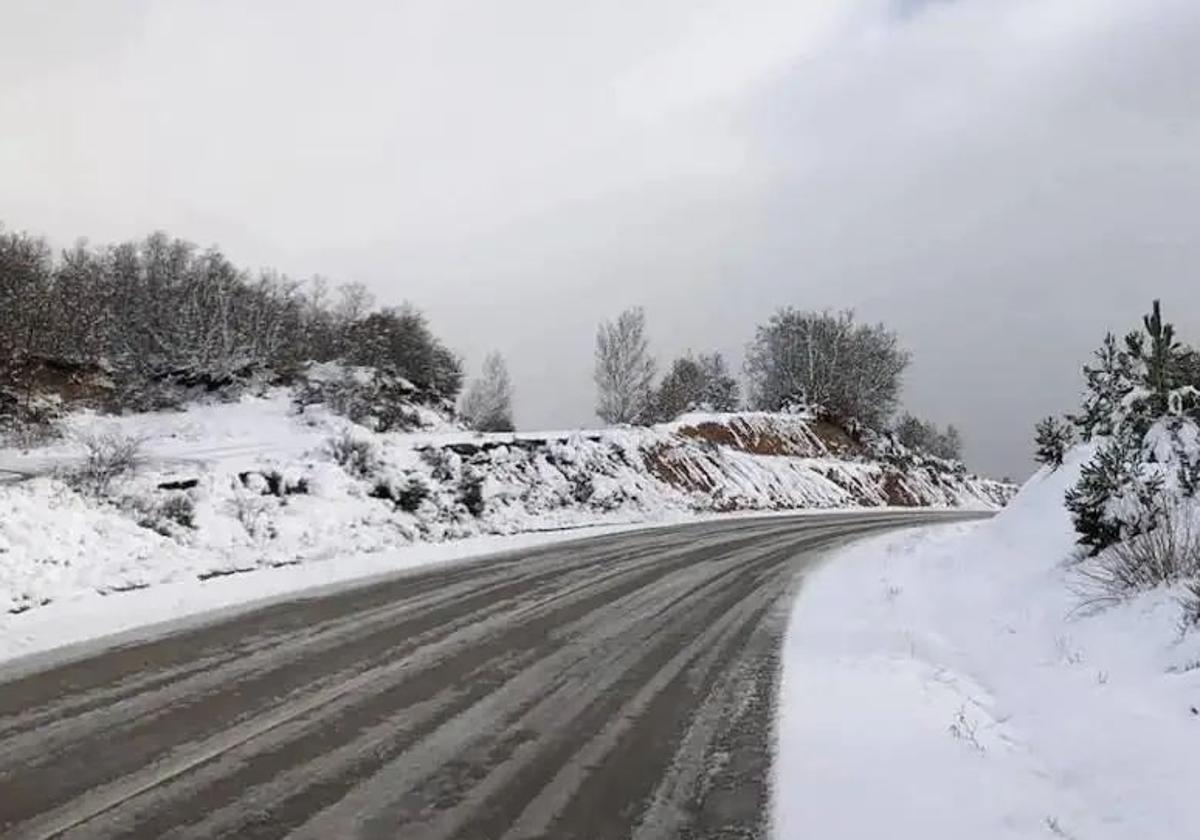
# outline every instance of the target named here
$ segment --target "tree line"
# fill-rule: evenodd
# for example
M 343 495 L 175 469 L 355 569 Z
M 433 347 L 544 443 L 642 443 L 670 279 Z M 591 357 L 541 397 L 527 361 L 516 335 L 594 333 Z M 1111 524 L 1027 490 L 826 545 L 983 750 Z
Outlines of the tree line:
M 349 283 L 332 290 L 321 279 L 300 283 L 272 271 L 251 272 L 236 266 L 221 252 L 156 232 L 142 240 L 98 247 L 81 242 L 55 256 L 43 238 L 0 229 L 0 381 L 18 389 L 31 385 L 39 366 L 48 362 L 97 368 L 112 379 L 119 408 L 142 409 L 175 405 L 189 389 L 219 390 L 261 377 L 288 380 L 304 362 L 335 360 L 394 371 L 437 400 L 455 400 L 464 377 L 459 359 L 432 333 L 424 316 L 412 306 L 377 308 L 363 286 Z
M 743 403 L 751 409 L 772 412 L 811 412 L 850 428 L 859 427 L 893 434 L 904 445 L 947 459 L 961 459 L 961 436 L 954 426 L 943 428 L 907 413 L 896 420 L 904 372 L 911 360 L 895 333 L 882 324 L 859 324 L 851 312 L 808 312 L 783 307 L 757 330 L 747 349 L 744 371 L 749 390 Z M 737 411 L 743 404 L 740 387 L 719 351 L 675 359 L 656 385 L 657 364 L 650 352 L 644 309 L 632 308 L 600 326 L 596 335 L 594 380 L 597 388 L 597 415 L 608 423 L 643 424 L 673 420 L 687 411 Z
M 424 315 L 412 306 L 378 307 L 362 284 L 330 285 L 319 278 L 300 283 L 272 270 L 250 271 L 234 264 L 218 247 L 203 248 L 159 232 L 140 240 L 100 247 L 81 242 L 56 254 L 42 238 L 0 228 L 0 414 L 22 410 L 14 394 L 32 395 L 46 364 L 65 365 L 99 372 L 112 384 L 112 406 L 123 411 L 179 406 L 198 389 L 225 394 L 253 381 L 290 383 L 307 362 L 335 361 L 369 367 L 409 381 L 429 400 L 458 408 L 468 426 L 488 432 L 513 429 L 512 385 L 503 357 L 489 354 L 479 375 L 464 392 L 462 361 L 434 335 Z M 785 307 L 759 328 L 748 346 L 744 370 L 746 394 L 720 352 L 686 354 L 672 361 L 661 377 L 650 350 L 644 311 L 635 307 L 600 325 L 594 349 L 598 415 L 607 423 L 645 424 L 672 420 L 689 410 L 734 411 L 743 406 L 764 411 L 814 410 L 840 423 L 894 432 L 903 443 L 948 458 L 959 457 L 959 435 L 908 415 L 894 421 L 909 355 L 883 324 L 859 324 L 851 313 L 805 312 Z

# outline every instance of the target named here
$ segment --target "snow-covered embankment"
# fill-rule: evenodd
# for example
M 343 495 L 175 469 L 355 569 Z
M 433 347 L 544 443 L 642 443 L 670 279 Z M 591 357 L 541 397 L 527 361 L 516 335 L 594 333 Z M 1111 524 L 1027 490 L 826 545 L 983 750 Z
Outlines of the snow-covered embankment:
M 1193 747 L 1200 720 L 1200 651 L 1195 635 L 1179 638 L 1177 605 L 1168 591 L 1158 591 L 1100 611 L 1082 609 L 1073 573 L 1066 565 L 1076 538 L 1062 498 L 1089 452 L 1077 449 L 1062 470 L 1035 476 L 1007 508 L 987 523 L 920 529 L 866 541 L 837 554 L 802 586 L 785 643 L 774 814 L 777 837 L 902 838 L 945 840 L 1026 837 L 1109 838 L 1190 836 L 1200 821 L 1200 801 L 1194 796 L 1200 773 Z
M 0 486 L 0 628 L 13 640 L 48 606 L 60 615 L 123 610 L 129 592 L 172 585 L 177 613 L 190 611 L 188 592 L 234 577 L 247 598 L 281 590 L 280 575 L 298 587 L 341 577 L 348 567 L 363 573 L 408 567 L 430 552 L 415 547 L 472 538 L 475 552 L 509 546 L 486 537 L 632 523 L 664 522 L 731 512 L 914 505 L 980 508 L 1004 503 L 1007 486 L 968 475 L 947 464 L 901 452 L 891 460 L 879 459 L 834 428 L 801 418 L 754 414 L 691 416 L 665 426 L 585 432 L 485 435 L 466 432 L 427 413 L 414 432 L 377 433 L 313 405 L 298 411 L 288 390 L 231 403 L 194 406 L 185 411 L 110 417 L 74 415 L 65 441 L 28 453 L 0 452 L 0 466 L 43 476 Z M 117 477 L 103 494 L 88 493 L 55 475 L 76 468 L 83 453 L 77 441 L 101 435 L 141 441 L 141 461 L 134 473 Z M 245 573 L 269 571 L 275 581 L 264 587 Z M 467 549 L 440 551 L 441 555 L 462 556 Z M 338 568 L 312 574 L 313 565 Z M 195 609 L 213 605 L 202 597 Z

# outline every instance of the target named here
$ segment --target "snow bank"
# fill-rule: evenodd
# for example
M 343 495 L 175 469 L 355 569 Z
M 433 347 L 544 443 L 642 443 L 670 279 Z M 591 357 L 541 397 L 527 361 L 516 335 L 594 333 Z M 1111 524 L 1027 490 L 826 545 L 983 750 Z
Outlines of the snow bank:
M 1076 540 L 1062 499 L 1089 453 L 1077 449 L 1062 470 L 1037 474 L 1004 511 L 986 523 L 922 529 L 856 544 L 814 573 L 801 589 L 785 644 L 774 813 L 776 837 L 901 838 L 1108 838 L 1192 836 L 1200 822 L 1200 801 L 1194 796 L 1200 773 L 1192 748 L 1200 720 L 1200 644 L 1178 635 L 1178 609 L 1169 592 L 1153 593 L 1101 612 L 1082 613 L 1065 563 Z

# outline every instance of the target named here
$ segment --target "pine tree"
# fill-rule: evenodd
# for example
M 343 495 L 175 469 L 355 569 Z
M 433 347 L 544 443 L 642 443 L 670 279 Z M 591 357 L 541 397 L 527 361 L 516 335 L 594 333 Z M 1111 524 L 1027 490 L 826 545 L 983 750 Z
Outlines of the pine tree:
M 1174 502 L 1193 496 L 1200 481 L 1200 454 L 1186 444 L 1183 433 L 1183 402 L 1194 395 L 1192 351 L 1176 342 L 1174 327 L 1163 320 L 1159 301 L 1154 302 L 1151 313 L 1143 318 L 1144 332 L 1128 334 L 1120 351 L 1110 333 L 1098 354 L 1099 366 L 1085 368 L 1089 391 L 1081 416 L 1075 419 L 1085 440 L 1101 435 L 1108 439 L 1082 471 L 1080 480 L 1065 496 L 1081 543 L 1094 555 L 1110 545 L 1157 526 L 1165 510 Z
M 1080 432 L 1081 439 L 1086 442 L 1095 438 L 1111 435 L 1125 397 L 1132 391 L 1134 386 L 1130 358 L 1127 352 L 1122 351 L 1115 336 L 1110 332 L 1105 337 L 1101 346 L 1095 353 L 1096 364 L 1084 366 L 1083 372 L 1087 389 L 1081 413 L 1070 418 Z M 1127 348 L 1132 337 L 1126 339 Z
M 1079 482 L 1067 491 L 1065 500 L 1078 536 L 1078 544 L 1085 547 L 1093 556 L 1124 537 L 1121 520 L 1111 515 L 1110 503 L 1130 485 L 1138 475 L 1138 451 L 1126 437 L 1119 436 L 1109 440 L 1082 469 Z
M 1035 428 L 1035 462 L 1056 468 L 1062 465 L 1065 454 L 1072 441 L 1072 430 L 1070 426 L 1050 415 L 1040 421 Z
M 1159 300 L 1154 300 L 1151 313 L 1143 317 L 1145 334 L 1131 334 L 1126 340 L 1126 351 L 1136 371 L 1141 394 L 1131 402 L 1131 408 L 1138 430 L 1144 434 L 1155 420 L 1170 413 L 1172 408 L 1172 395 L 1180 384 L 1181 369 L 1180 358 L 1183 349 L 1175 339 L 1174 325 L 1163 322 Z

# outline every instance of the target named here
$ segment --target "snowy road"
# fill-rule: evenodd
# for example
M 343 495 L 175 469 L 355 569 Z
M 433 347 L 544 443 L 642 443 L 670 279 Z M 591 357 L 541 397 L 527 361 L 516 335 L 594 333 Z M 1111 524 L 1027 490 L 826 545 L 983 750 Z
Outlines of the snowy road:
M 972 514 L 882 513 L 712 522 L 588 539 L 428 571 L 261 610 L 0 682 L 0 834 L 6 838 L 47 837 L 565 838 L 758 837 L 765 833 L 778 649 L 793 586 L 822 552 L 848 538 L 903 525 L 958 518 Z

